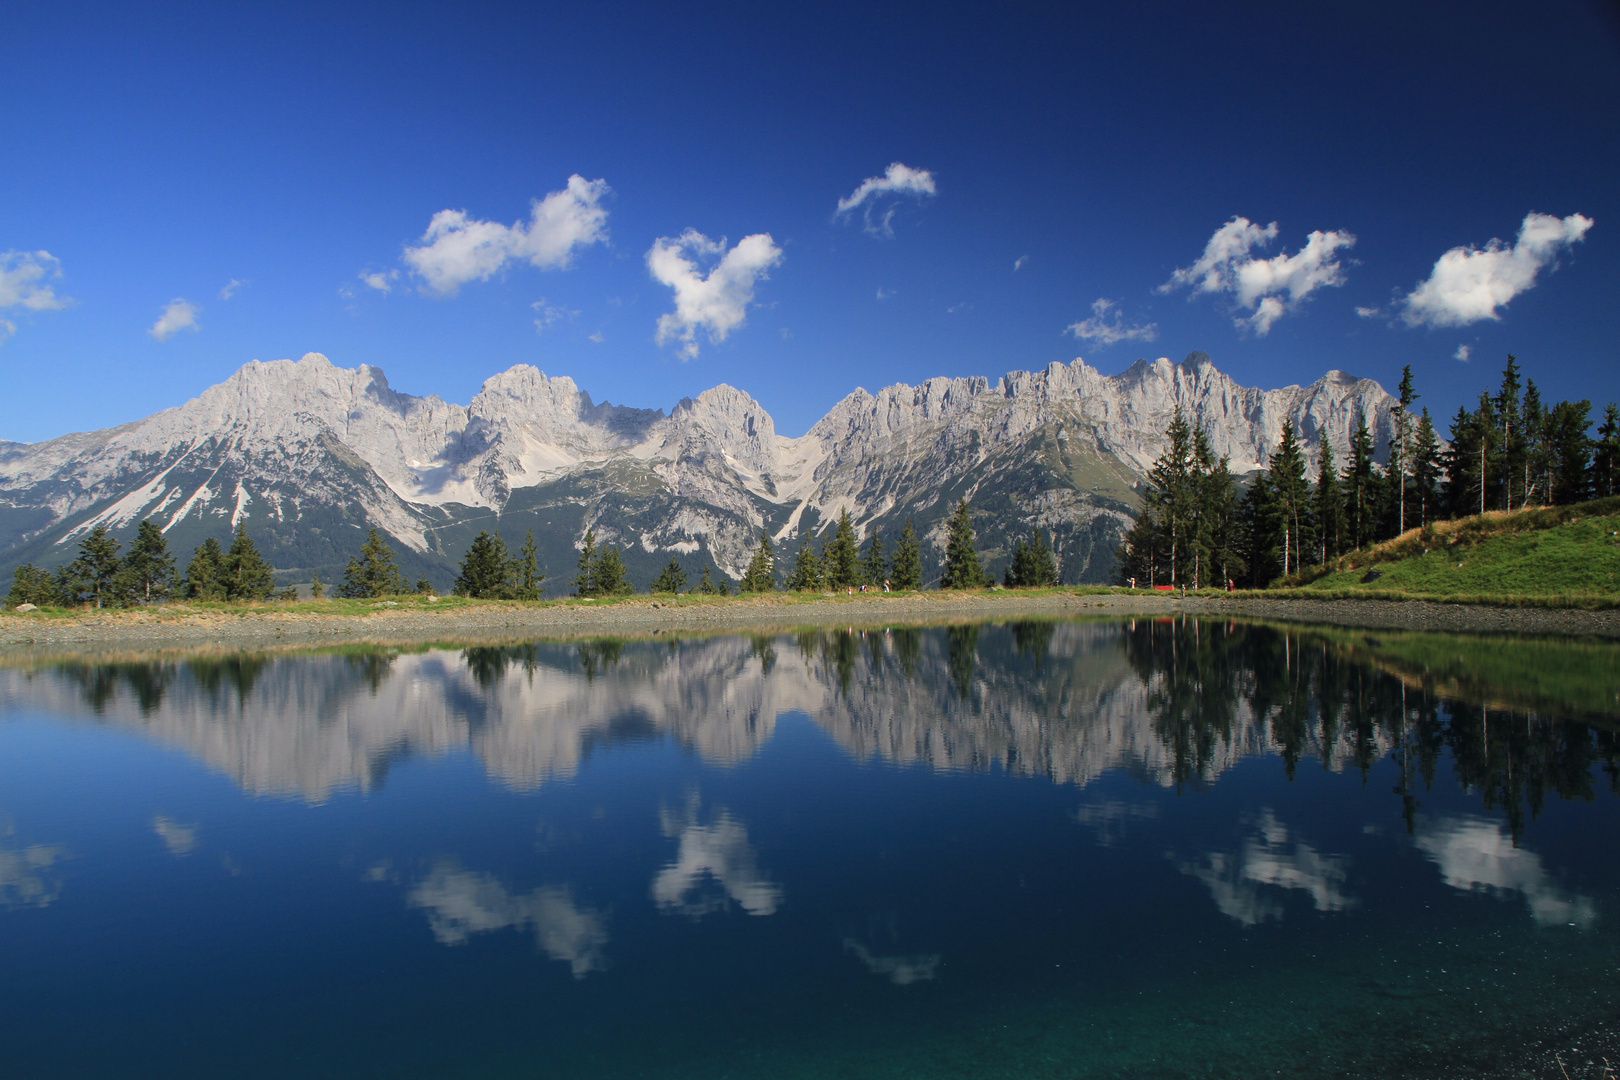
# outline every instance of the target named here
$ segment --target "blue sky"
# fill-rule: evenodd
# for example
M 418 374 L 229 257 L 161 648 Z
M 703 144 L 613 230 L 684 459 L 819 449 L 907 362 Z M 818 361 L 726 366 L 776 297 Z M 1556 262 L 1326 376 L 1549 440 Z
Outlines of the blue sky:
M 1246 384 L 1306 383 L 1333 366 L 1393 384 L 1410 362 L 1427 405 L 1445 417 L 1495 379 L 1509 351 L 1550 396 L 1620 399 L 1620 18 L 1604 4 L 1090 5 L 942 7 L 644 4 L 542 5 L 59 5 L 14 7 L 0 52 L 0 438 L 34 440 L 134 419 L 191 396 L 247 361 L 323 352 L 340 365 L 378 364 L 396 388 L 466 402 L 486 377 L 517 362 L 572 376 L 598 400 L 662 409 L 721 381 L 752 392 L 795 435 L 855 386 L 1030 369 L 1081 355 L 1104 372 L 1201 348 Z

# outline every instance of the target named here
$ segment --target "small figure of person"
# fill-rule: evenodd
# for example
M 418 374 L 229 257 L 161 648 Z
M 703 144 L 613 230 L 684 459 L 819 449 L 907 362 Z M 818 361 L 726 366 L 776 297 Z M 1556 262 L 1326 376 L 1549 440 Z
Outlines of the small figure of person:
M 891 592 L 889 579 L 885 579 L 883 585 L 883 590 L 885 594 Z

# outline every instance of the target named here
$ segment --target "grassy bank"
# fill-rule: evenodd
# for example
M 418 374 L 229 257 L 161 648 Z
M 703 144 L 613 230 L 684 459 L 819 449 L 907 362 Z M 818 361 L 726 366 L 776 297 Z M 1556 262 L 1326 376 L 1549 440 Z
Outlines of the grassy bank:
M 1393 540 L 1346 555 L 1327 568 L 1316 567 L 1278 582 L 1278 587 L 1294 595 L 1337 598 L 1422 599 L 1502 605 L 1595 608 L 1620 606 L 1620 498 L 1609 498 L 1572 506 L 1489 513 L 1414 529 Z

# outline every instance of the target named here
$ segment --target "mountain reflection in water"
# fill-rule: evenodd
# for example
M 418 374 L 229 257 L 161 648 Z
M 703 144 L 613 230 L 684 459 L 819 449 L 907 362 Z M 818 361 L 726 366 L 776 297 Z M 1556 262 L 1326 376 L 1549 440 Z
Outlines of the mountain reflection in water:
M 855 758 L 965 770 L 995 768 L 1080 786 L 1115 768 L 1163 786 L 1202 788 L 1245 756 L 1277 754 L 1290 777 L 1307 756 L 1334 770 L 1367 770 L 1386 753 L 1399 760 L 1408 827 L 1443 755 L 1486 810 L 1503 810 L 1511 838 L 1553 793 L 1565 798 L 1592 798 L 1595 765 L 1615 784 L 1620 747 L 1614 713 L 1492 705 L 1488 671 L 1446 676 L 1446 691 L 1465 686 L 1476 700 L 1441 696 L 1429 678 L 1436 634 L 1393 644 L 1364 635 L 1240 623 L 1160 619 L 1093 623 L 1018 622 L 925 629 L 807 630 L 786 635 L 588 641 L 405 651 L 387 649 L 118 663 L 69 663 L 0 669 L 0 707 L 100 717 L 176 746 L 229 775 L 248 792 L 322 801 L 339 789 L 377 787 L 395 761 L 470 747 L 490 775 L 520 791 L 572 776 L 594 748 L 637 739 L 672 738 L 713 764 L 736 764 L 759 752 L 783 713 L 803 712 Z M 692 859 L 718 858 L 729 825 L 723 817 L 704 824 L 665 824 Z M 1585 670 L 1602 688 L 1574 687 L 1576 702 L 1608 701 L 1620 653 L 1589 645 Z M 746 909 L 770 909 L 770 889 L 752 885 Z M 1256 851 L 1272 851 L 1274 830 L 1260 824 Z M 1187 872 L 1217 878 L 1234 870 L 1210 865 Z M 670 883 L 670 905 L 688 904 Z

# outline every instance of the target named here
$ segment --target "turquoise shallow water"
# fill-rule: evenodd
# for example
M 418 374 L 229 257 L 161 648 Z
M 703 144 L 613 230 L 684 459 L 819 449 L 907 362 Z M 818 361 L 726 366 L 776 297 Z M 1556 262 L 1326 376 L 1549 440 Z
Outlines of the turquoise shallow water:
M 272 656 L 0 668 L 0 1070 L 6 1077 L 1156 1077 L 1546 1075 L 1556 1050 L 1575 1075 L 1600 1075 L 1598 1043 L 1620 1006 L 1620 882 L 1614 717 L 1598 709 L 1615 674 L 1600 650 L 1575 708 L 1503 709 L 1488 691 L 1448 701 L 1379 642 L 1218 622 L 1011 625 Z

